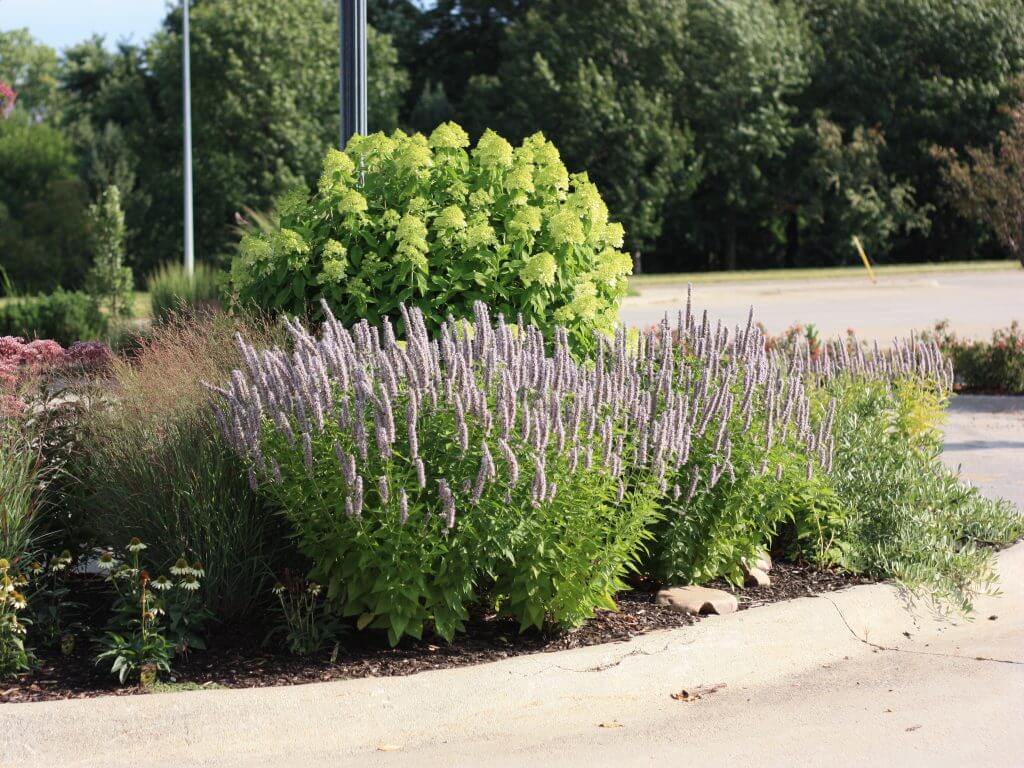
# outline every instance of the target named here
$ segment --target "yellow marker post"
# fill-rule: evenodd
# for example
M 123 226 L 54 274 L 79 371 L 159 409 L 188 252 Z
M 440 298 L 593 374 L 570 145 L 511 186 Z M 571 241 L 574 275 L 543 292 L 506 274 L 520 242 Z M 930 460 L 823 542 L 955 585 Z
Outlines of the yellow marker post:
M 853 236 L 852 241 L 864 265 L 867 270 L 872 283 L 877 283 L 873 270 L 866 253 L 858 236 Z

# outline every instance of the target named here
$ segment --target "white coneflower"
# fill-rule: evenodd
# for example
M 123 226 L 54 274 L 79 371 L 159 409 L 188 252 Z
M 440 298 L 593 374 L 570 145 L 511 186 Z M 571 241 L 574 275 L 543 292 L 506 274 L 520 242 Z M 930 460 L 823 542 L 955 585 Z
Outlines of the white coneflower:
M 19 610 L 24 609 L 27 605 L 27 601 L 22 593 L 15 591 L 11 593 L 11 594 L 9 599 L 15 610 Z
M 322 590 L 322 588 L 320 584 L 316 582 L 310 582 L 307 587 L 307 591 L 311 596 L 315 597 L 319 596 L 319 595 Z
M 188 591 L 196 591 L 201 587 L 198 579 L 195 575 L 189 574 L 183 580 L 179 582 L 178 586 L 182 589 Z
M 277 582 L 272 589 L 273 594 L 279 596 L 283 595 L 286 590 L 285 586 L 281 583 Z
M 116 559 L 111 552 L 108 551 L 101 553 L 97 560 L 97 567 L 104 571 L 109 571 L 113 569 L 117 563 Z
M 172 581 L 162 574 L 150 582 L 150 587 L 159 591 L 164 591 L 170 589 L 173 585 Z
M 127 547 L 128 551 L 135 553 L 141 552 L 147 548 L 147 545 L 142 542 L 138 537 L 133 537 L 130 541 Z
M 191 573 L 198 578 L 201 578 L 205 576 L 205 571 L 202 565 L 198 560 L 192 564 L 191 569 Z
M 169 569 L 171 574 L 177 576 L 183 576 L 191 573 L 191 568 L 185 557 L 180 557 Z

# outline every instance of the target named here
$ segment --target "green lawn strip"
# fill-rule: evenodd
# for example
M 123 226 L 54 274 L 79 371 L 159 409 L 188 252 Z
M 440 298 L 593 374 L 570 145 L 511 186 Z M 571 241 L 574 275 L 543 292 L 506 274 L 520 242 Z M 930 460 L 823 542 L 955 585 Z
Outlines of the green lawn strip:
M 655 273 L 630 276 L 630 289 L 663 284 L 690 283 L 718 283 L 775 280 L 803 280 L 849 278 L 869 279 L 866 271 L 862 265 L 815 268 L 750 270 L 678 273 Z M 872 267 L 877 276 L 893 276 L 966 272 L 984 272 L 1007 271 L 1021 268 L 1020 263 L 1013 260 L 954 262 L 884 265 Z

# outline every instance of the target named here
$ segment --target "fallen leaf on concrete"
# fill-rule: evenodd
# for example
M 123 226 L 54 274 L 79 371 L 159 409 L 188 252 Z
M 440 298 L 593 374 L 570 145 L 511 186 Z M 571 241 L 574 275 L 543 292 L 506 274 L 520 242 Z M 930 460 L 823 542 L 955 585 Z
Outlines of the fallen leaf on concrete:
M 908 726 L 905 730 L 906 732 L 910 732 L 915 731 L 921 728 L 923 726 L 919 725 L 914 725 L 909 727 Z
M 887 708 L 883 711 L 886 713 L 891 713 L 894 711 L 890 708 Z
M 377 747 L 377 751 L 385 752 L 398 751 L 402 749 L 401 745 L 388 744 L 384 744 Z
M 616 720 L 612 720 L 614 721 L 603 722 L 599 724 L 599 728 L 620 728 L 625 727 L 620 723 Z
M 998 616 L 996 615 L 990 615 L 988 618 L 988 620 L 993 621 L 998 619 Z
M 673 700 L 689 702 L 696 701 L 704 696 L 709 695 L 725 687 L 727 684 L 721 683 L 707 686 L 700 686 L 691 690 L 684 689 L 677 693 L 670 694 Z

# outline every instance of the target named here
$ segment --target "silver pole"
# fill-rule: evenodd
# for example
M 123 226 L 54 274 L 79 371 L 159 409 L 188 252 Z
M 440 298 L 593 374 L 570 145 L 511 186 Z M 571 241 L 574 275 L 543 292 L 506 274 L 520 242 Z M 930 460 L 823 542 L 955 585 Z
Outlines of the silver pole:
M 189 0 L 182 0 L 183 15 L 183 83 L 184 139 L 184 266 L 186 274 L 191 277 L 194 272 L 193 200 L 192 189 L 192 151 L 190 87 L 189 21 Z
M 367 25 L 366 0 L 339 0 L 339 38 L 340 60 L 339 95 L 340 107 L 340 147 L 344 148 L 351 136 L 357 133 L 366 135 L 367 131 Z

